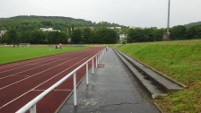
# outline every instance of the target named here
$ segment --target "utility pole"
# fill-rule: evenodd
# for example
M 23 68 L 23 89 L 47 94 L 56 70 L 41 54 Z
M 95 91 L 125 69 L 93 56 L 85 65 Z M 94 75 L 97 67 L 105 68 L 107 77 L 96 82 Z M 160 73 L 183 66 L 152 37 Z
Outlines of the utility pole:
M 167 27 L 167 35 L 170 36 L 170 32 L 169 29 L 170 25 L 169 27 L 170 21 L 170 0 L 169 0 L 168 5 L 168 14 Z
M 170 40 L 170 33 L 169 29 L 170 25 L 170 0 L 168 0 L 168 12 L 167 25 L 167 33 L 166 31 L 163 35 L 163 41 L 167 41 Z

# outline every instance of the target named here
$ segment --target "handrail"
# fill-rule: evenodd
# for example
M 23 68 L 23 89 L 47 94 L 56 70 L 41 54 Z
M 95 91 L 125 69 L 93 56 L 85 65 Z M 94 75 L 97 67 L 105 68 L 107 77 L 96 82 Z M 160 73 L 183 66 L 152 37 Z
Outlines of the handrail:
M 15 112 L 18 113 L 24 113 L 28 111 L 29 109 L 30 111 L 30 113 L 36 113 L 36 106 L 37 102 L 39 102 L 41 100 L 48 94 L 57 87 L 70 77 L 73 76 L 75 77 L 73 77 L 74 79 L 74 105 L 77 105 L 76 89 L 76 72 L 85 65 L 86 65 L 86 69 L 87 69 L 86 73 L 87 83 L 88 85 L 88 61 L 89 63 L 92 59 L 92 75 L 94 72 L 94 60 L 95 56 L 97 58 L 96 61 L 100 61 L 98 60 L 101 59 L 106 49 L 104 47 L 104 49 L 100 51 L 100 52 L 96 54 L 88 60 L 72 71 L 60 80 L 50 87 L 43 92 L 32 100 L 25 105 L 17 111 Z M 96 63 L 97 65 L 97 62 Z

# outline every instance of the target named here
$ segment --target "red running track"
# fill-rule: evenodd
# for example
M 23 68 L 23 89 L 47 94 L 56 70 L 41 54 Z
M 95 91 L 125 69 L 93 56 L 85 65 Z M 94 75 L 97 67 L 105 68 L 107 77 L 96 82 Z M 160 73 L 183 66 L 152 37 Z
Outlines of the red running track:
M 102 50 L 104 47 L 95 47 L 86 50 L 78 51 L 57 55 L 39 58 L 10 64 L 0 66 L 0 113 L 14 113 L 23 106 L 41 93 L 48 88 L 61 79 L 66 75 L 72 71 L 77 67 Z M 66 101 L 72 92 L 73 88 L 73 77 L 71 77 L 49 94 L 36 105 L 38 113 L 53 113 L 58 111 L 63 103 Z M 83 78 L 86 72 L 86 66 L 77 71 L 77 83 L 79 83 Z M 93 61 L 89 62 L 89 67 L 91 67 L 92 62 Z

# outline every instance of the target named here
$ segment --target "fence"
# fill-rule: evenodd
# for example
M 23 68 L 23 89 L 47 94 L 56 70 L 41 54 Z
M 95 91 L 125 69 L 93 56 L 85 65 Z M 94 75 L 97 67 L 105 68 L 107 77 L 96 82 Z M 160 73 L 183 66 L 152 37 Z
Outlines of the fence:
M 84 63 L 82 64 L 74 70 L 68 74 L 60 80 L 46 90 L 32 100 L 16 112 L 17 113 L 24 113 L 29 110 L 30 110 L 30 113 L 36 113 L 37 109 L 36 111 L 37 107 L 36 109 L 36 104 L 41 100 L 48 94 L 57 87 L 70 77 L 73 76 L 74 94 L 74 104 L 76 107 L 77 103 L 77 95 L 76 86 L 77 88 L 76 79 L 76 72 L 81 68 L 86 65 L 86 84 L 88 84 L 88 64 L 91 60 L 92 62 L 92 74 L 94 74 L 94 68 L 95 66 L 97 69 L 97 65 L 100 59 L 101 59 L 107 49 L 106 47 L 105 49 L 104 49 L 92 57 Z M 96 63 L 95 63 L 96 65 L 94 65 L 94 60 L 96 57 Z

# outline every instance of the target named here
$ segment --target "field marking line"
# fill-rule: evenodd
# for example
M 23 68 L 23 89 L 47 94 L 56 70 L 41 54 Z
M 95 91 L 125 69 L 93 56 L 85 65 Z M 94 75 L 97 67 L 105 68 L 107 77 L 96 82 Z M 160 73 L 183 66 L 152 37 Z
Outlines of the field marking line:
M 33 77 L 37 75 L 45 72 L 49 70 L 62 65 L 75 59 L 75 58 L 68 61 L 62 63 L 52 67 L 42 71 L 29 76 L 26 78 L 20 80 L 12 83 L 3 87 L 0 88 L 0 90 L 4 89 L 8 87 L 18 83 L 27 79 Z M 76 56 L 76 58 L 77 58 L 77 57 Z
M 36 59 L 32 59 L 32 60 L 30 59 L 29 60 L 26 60 L 27 62 L 24 63 L 24 62 L 14 62 L 10 64 L 4 64 L 4 65 L 0 66 L 0 69 L 7 68 L 7 67 L 11 67 L 12 66 L 24 65 L 24 64 L 28 64 L 28 63 L 36 62 Z M 40 59 L 39 61 L 45 59 L 45 58 Z M 30 62 L 29 60 L 31 60 Z M 32 61 L 33 60 L 33 61 Z
M 62 73 L 66 71 L 70 68 L 78 64 L 87 58 L 89 57 L 87 55 L 87 57 L 78 62 L 71 66 L 61 72 L 56 74 L 56 75 L 41 83 L 35 87 L 29 90 L 21 95 L 14 99 L 13 99 L 2 106 L 0 108 L 1 109 L 13 102 L 25 95 L 34 90 L 38 87 L 44 84 L 52 79 L 56 77 Z
M 7 78 L 11 76 L 15 76 L 16 74 L 16 76 L 21 73 L 32 70 L 33 69 L 47 65 L 52 64 L 50 63 L 54 63 L 61 60 L 66 59 L 64 58 L 56 61 L 55 61 L 45 64 L 34 67 L 26 70 L 24 70 L 20 72 L 9 75 L 8 75 L 4 77 L 0 78 L 0 80 L 3 79 Z
M 50 59 L 56 59 L 58 58 L 54 58 L 57 56 L 54 55 L 52 56 L 48 56 L 44 57 L 39 60 L 35 59 L 31 59 L 34 60 L 29 62 L 23 63 L 24 62 L 19 62 L 19 65 L 16 61 L 15 63 L 6 65 L 6 64 L 2 66 L 0 66 L 0 69 L 9 67 L 10 66 L 14 66 L 17 65 L 15 66 L 22 65 L 23 65 L 23 66 L 19 66 L 21 67 L 25 67 L 24 66 L 24 63 L 25 65 L 30 63 L 38 61 L 36 62 L 38 62 L 45 59 L 49 57 L 53 57 L 53 58 Z M 77 53 L 81 53 L 77 51 L 73 51 L 75 52 L 73 54 Z M 67 54 L 69 53 L 64 54 L 66 53 L 62 54 L 59 54 L 62 56 Z M 86 50 L 84 51 L 80 51 L 83 52 L 88 51 Z M 16 69 L 14 68 L 12 69 L 10 69 L 12 70 Z M 6 71 L 10 71 L 10 70 L 6 70 Z M 3 71 L 1 72 L 0 73 L 5 72 Z M 31 60 L 30 58 L 29 60 Z M 19 68 L 18 66 L 17 68 Z M 27 61 L 28 61 L 28 60 L 27 59 Z
M 66 92 L 73 91 L 70 89 L 55 89 L 52 91 L 57 91 Z M 35 92 L 39 91 L 37 92 L 42 92 L 46 90 L 47 89 L 35 89 L 31 91 L 37 91 Z
M 38 62 L 45 59 L 48 58 L 48 55 L 47 57 L 41 58 L 40 60 L 34 59 L 33 61 L 25 63 L 22 63 L 22 62 L 18 64 L 22 64 L 24 66 L 22 66 L 16 68 L 12 68 L 12 69 L 0 72 L 1 73 L 5 72 L 16 69 L 18 68 L 27 66 L 26 64 L 28 64 L 32 62 L 36 62 L 37 61 Z M 59 59 L 55 57 L 58 57 L 56 56 L 49 56 L 49 57 L 53 57 L 49 59 Z M 0 67 L 0 69 L 3 68 L 9 67 L 11 65 L 12 66 L 12 64 L 10 64 L 5 67 Z M 65 55 L 69 53 L 64 54 L 60 55 L 60 56 L 64 56 Z M 13 65 L 17 65 L 18 63 L 17 63 L 13 64 Z M 38 63 L 33 63 L 35 64 L 30 64 L 33 65 Z M 78 52 L 74 52 L 73 54 L 74 54 Z M 48 61 L 47 59 L 46 61 Z M 31 60 L 31 59 L 30 58 L 30 60 Z M 45 62 L 45 61 L 44 60 L 44 62 Z M 40 63 L 41 63 L 42 62 L 40 62 Z M 24 65 L 25 64 L 25 66 Z
M 63 58 L 58 60 L 57 60 L 53 62 L 51 62 L 47 64 L 40 65 L 26 70 L 24 70 L 20 72 L 8 75 L 4 77 L 1 77 L 0 80 L 3 79 L 7 78 L 11 76 L 15 76 L 16 74 L 16 77 L 18 73 L 19 74 L 33 69 L 44 66 L 49 64 L 54 63 L 58 61 L 60 61 L 65 59 L 67 58 Z M 79 57 L 78 55 L 77 57 Z M 75 58 L 76 58 L 76 57 L 75 56 Z M 74 59 L 74 58 L 73 57 L 73 59 Z M 69 61 L 70 61 L 70 60 L 69 59 Z
M 79 57 L 81 56 L 79 56 L 77 57 L 76 57 L 70 60 L 57 65 L 52 67 L 40 72 L 34 74 L 29 76 L 27 76 L 27 78 L 22 79 L 18 81 L 14 82 L 10 84 L 0 88 L 0 90 L 4 89 L 8 87 L 18 83 L 27 79 L 33 77 L 37 75 L 45 72 L 49 70 L 64 64 L 73 60 Z M 85 53 L 85 55 L 86 55 L 86 54 Z M 90 53 L 90 55 L 91 55 L 91 54 Z M 84 55 L 83 54 L 83 56 L 84 56 Z
M 3 73 L 17 69 L 24 67 L 33 65 L 48 61 L 49 60 L 55 59 L 53 58 L 51 59 L 50 59 L 43 61 L 42 62 L 38 61 L 35 63 L 29 64 L 31 63 L 26 63 L 21 66 L 7 70 L 0 72 L 0 74 Z M 28 64 L 30 65 L 25 65 Z M 38 62 L 39 62 L 40 63 L 38 63 Z M 8 67 L 9 67 L 9 66 L 8 65 Z

